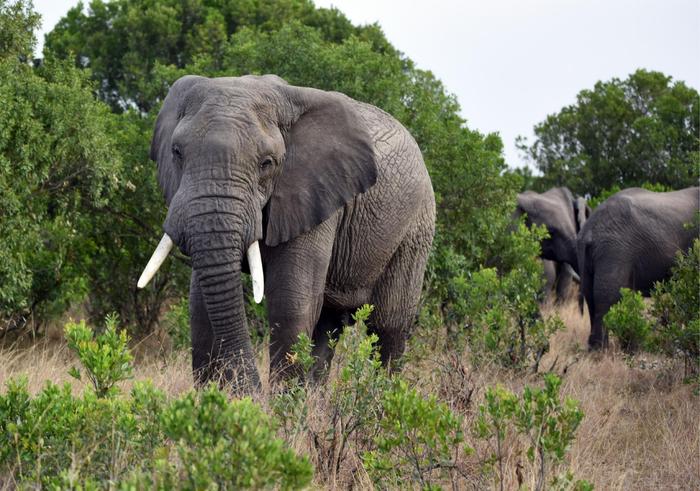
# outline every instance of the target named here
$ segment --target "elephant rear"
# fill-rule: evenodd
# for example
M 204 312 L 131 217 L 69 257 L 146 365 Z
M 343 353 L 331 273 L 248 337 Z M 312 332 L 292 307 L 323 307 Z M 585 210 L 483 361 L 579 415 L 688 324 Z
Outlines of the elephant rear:
M 621 287 L 640 291 L 643 295 L 649 295 L 655 283 L 667 278 L 674 263 L 677 252 L 687 250 L 698 235 L 699 187 L 665 193 L 657 193 L 638 188 L 626 189 L 612 196 L 595 210 L 580 232 L 577 245 L 582 284 L 582 293 L 587 303 L 591 320 L 591 336 L 588 343 L 595 348 L 605 345 L 608 340 L 603 328 L 603 318 L 611 306 L 619 300 Z

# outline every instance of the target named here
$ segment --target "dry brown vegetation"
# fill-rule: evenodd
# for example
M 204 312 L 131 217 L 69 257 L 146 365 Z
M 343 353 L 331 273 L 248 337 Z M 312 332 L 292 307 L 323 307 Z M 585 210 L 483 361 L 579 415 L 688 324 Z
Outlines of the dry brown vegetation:
M 570 467 L 576 477 L 587 479 L 598 489 L 697 489 L 700 482 L 700 398 L 693 394 L 693 387 L 682 382 L 683 362 L 646 354 L 630 357 L 613 348 L 606 353 L 590 354 L 585 349 L 589 326 L 586 317 L 581 317 L 574 301 L 562 307 L 545 309 L 545 313 L 557 312 L 568 328 L 552 337 L 550 351 L 541 362 L 539 371 L 552 370 L 563 378 L 562 393 L 578 400 L 585 415 L 569 454 Z M 457 355 L 445 352 L 417 360 L 411 360 L 404 370 L 404 376 L 424 393 L 434 393 L 465 417 L 465 429 L 471 426 L 486 387 L 499 383 L 517 392 L 526 384 L 539 384 L 539 374 L 513 375 L 495 368 L 473 371 Z M 63 343 L 54 340 L 45 340 L 27 347 L 6 347 L 0 351 L 0 384 L 19 374 L 27 375 L 31 391 L 39 391 L 47 379 L 56 382 L 72 381 L 78 391 L 79 385 L 66 372 L 76 361 Z M 135 379 L 151 378 L 156 385 L 173 396 L 192 389 L 188 356 L 184 354 L 152 356 L 162 350 L 162 344 L 155 336 L 135 345 L 136 361 Z M 363 488 L 372 486 L 356 455 L 350 452 L 339 473 L 333 476 L 316 474 L 318 487 Z M 490 488 L 494 483 L 470 478 L 470 473 L 478 464 L 477 458 L 464 456 L 456 480 L 458 488 Z M 309 429 L 326 424 L 323 406 L 322 387 L 309 393 Z M 505 449 L 506 489 L 517 489 L 516 469 L 524 457 L 514 447 Z M 296 450 L 309 454 L 317 469 L 321 469 L 309 433 L 299 433 L 288 440 Z M 260 360 L 261 373 L 266 374 L 267 358 L 261 353 Z M 474 440 L 467 431 L 467 442 L 479 450 L 480 442 Z M 264 406 L 269 403 L 265 396 L 259 396 Z

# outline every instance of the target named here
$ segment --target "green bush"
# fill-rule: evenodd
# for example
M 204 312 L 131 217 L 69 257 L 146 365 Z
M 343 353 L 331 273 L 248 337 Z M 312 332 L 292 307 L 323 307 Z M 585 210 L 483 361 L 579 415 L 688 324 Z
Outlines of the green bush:
M 27 388 L 26 380 L 8 381 L 5 395 L 0 395 L 0 470 L 5 477 L 11 477 L 23 486 L 61 487 L 70 481 L 72 488 L 77 484 L 93 483 L 93 487 L 106 487 L 110 480 L 127 476 L 131 469 L 146 465 L 156 447 L 163 444 L 157 421 L 165 396 L 146 384 L 136 384 L 129 398 L 99 397 L 91 390 L 85 391 L 81 397 L 74 396 L 70 385 L 57 386 L 49 381 L 41 392 L 32 398 Z
M 4 59 L 0 52 L 0 99 L 4 101 L 0 109 L 0 233 L 4 240 L 0 255 L 0 333 L 29 326 L 35 329 L 87 296 L 88 286 L 85 274 L 90 257 L 87 236 L 92 225 L 103 218 L 102 212 L 119 181 L 122 163 L 115 140 L 108 130 L 112 117 L 105 105 L 94 100 L 85 73 L 72 67 L 68 63 L 48 60 L 38 69 L 11 57 Z
M 361 456 L 362 452 L 371 446 L 382 411 L 381 403 L 383 395 L 391 383 L 388 373 L 381 363 L 377 345 L 378 337 L 374 334 L 368 334 L 366 323 L 373 309 L 372 305 L 364 305 L 353 314 L 354 324 L 345 327 L 337 342 L 331 343 L 335 353 L 329 376 L 330 390 L 323 393 L 322 410 L 326 416 L 321 427 L 312 430 L 321 466 L 331 481 L 335 479 L 342 463 L 352 448 L 356 456 Z
M 312 467 L 307 459 L 298 457 L 280 440 L 275 437 L 276 426 L 273 420 L 248 398 L 232 401 L 213 384 L 199 394 L 191 393 L 170 403 L 162 413 L 161 420 L 164 433 L 175 445 L 177 459 L 171 460 L 164 472 L 170 482 L 177 482 L 181 479 L 180 487 L 187 489 L 224 488 L 255 488 L 278 487 L 282 489 L 298 489 L 308 485 L 312 476 Z
M 652 322 L 645 318 L 645 306 L 643 298 L 640 292 L 630 290 L 626 288 L 621 288 L 621 298 L 619 302 L 611 307 L 604 317 L 604 324 L 610 332 L 619 338 L 620 346 L 625 352 L 632 353 L 651 346 L 652 328 Z
M 125 331 L 116 332 L 118 317 L 114 315 L 106 318 L 104 332 L 95 336 L 92 330 L 86 325 L 84 320 L 79 323 L 69 322 L 65 327 L 64 331 L 69 347 L 75 351 L 81 363 L 85 368 L 86 375 L 98 397 L 105 397 L 117 392 L 116 384 L 131 377 L 132 373 L 132 356 L 128 349 L 128 337 Z M 81 380 L 81 371 L 75 367 L 70 370 L 70 374 L 76 379 Z
M 561 380 L 555 374 L 545 374 L 544 379 L 544 388 L 539 389 L 526 386 L 520 397 L 500 386 L 487 389 L 484 404 L 480 405 L 474 428 L 475 436 L 488 442 L 491 451 L 485 460 L 485 471 L 494 475 L 495 482 L 502 490 L 505 473 L 503 465 L 504 451 L 504 442 L 509 434 L 515 435 L 520 445 L 524 446 L 528 461 L 530 465 L 528 469 L 530 489 L 544 490 L 548 479 L 552 488 L 559 489 L 572 489 L 589 490 L 593 487 L 585 481 L 573 482 L 569 472 L 560 475 L 559 469 L 574 439 L 576 431 L 583 417 L 583 412 L 579 409 L 577 401 L 567 398 L 562 402 L 559 395 Z
M 435 481 L 454 471 L 464 438 L 461 418 L 452 413 L 448 407 L 433 396 L 425 398 L 414 389 L 409 388 L 407 382 L 397 378 L 382 399 L 382 416 L 379 422 L 379 432 L 374 441 L 376 449 L 364 453 L 363 458 L 364 466 L 378 489 L 395 489 L 406 486 L 407 477 L 420 484 L 421 489 L 436 489 Z M 467 446 L 463 451 L 472 452 Z
M 465 342 L 473 361 L 477 366 L 489 362 L 495 362 L 507 368 L 520 369 L 529 368 L 535 370 L 549 346 L 549 338 L 553 332 L 563 327 L 561 320 L 556 317 L 542 319 L 539 314 L 539 303 L 544 281 L 541 263 L 538 259 L 540 251 L 539 242 L 546 232 L 541 228 L 528 229 L 522 223 L 512 232 L 507 235 L 499 256 L 499 267 L 482 267 L 476 271 L 460 269 L 464 265 L 455 254 L 442 255 L 446 264 L 456 268 L 456 274 L 447 283 L 440 309 L 442 314 L 430 327 L 434 329 L 442 322 L 453 328 L 451 344 L 460 348 Z
M 670 278 L 664 282 L 657 283 L 652 294 L 653 301 L 652 314 L 658 321 L 655 334 L 657 347 L 671 356 L 682 355 L 686 364 L 686 375 L 693 374 L 697 375 L 700 367 L 700 239 L 696 239 L 691 249 L 684 253 L 679 253 Z
M 172 400 L 148 383 L 136 383 L 128 396 L 121 395 L 114 385 L 131 374 L 131 356 L 126 348 L 126 334 L 116 335 L 116 319 L 111 317 L 103 334 L 94 336 L 84 322 L 68 324 L 66 331 L 70 346 L 77 352 L 87 378 L 93 382 L 80 396 L 75 396 L 69 383 L 60 387 L 49 382 L 35 397 L 30 394 L 25 379 L 7 381 L 5 394 L 0 394 L 0 474 L 21 487 L 44 487 L 54 489 L 135 489 L 152 488 L 165 489 L 262 488 L 299 489 L 308 485 L 312 476 L 312 468 L 307 458 L 297 456 L 275 437 L 277 424 L 249 399 L 231 401 L 227 394 L 212 385 L 199 394 L 193 392 Z

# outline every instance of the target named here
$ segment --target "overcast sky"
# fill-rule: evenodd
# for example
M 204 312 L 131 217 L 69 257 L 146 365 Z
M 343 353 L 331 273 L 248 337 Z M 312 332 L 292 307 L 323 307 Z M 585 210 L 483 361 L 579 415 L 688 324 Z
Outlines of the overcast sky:
M 498 132 L 503 137 L 507 162 L 512 166 L 523 165 L 514 143 L 518 134 L 532 138 L 532 127 L 546 116 L 575 101 L 576 94 L 582 89 L 592 87 L 596 81 L 623 78 L 638 68 L 660 71 L 695 88 L 700 89 L 700 0 L 437 0 L 408 2 L 399 0 L 314 0 L 318 7 L 336 6 L 356 24 L 379 23 L 392 44 L 416 62 L 419 68 L 431 70 L 459 100 L 469 127 L 484 132 Z M 77 0 L 34 0 L 35 7 L 44 19 L 39 44 L 44 36 Z

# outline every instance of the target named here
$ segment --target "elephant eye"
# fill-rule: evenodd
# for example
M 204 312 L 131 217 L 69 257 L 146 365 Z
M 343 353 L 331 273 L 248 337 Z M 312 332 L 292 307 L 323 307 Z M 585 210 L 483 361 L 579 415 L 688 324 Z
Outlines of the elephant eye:
M 268 156 L 269 157 L 265 157 L 260 163 L 260 167 L 263 171 L 264 170 L 270 167 L 273 163 L 273 162 L 272 158 Z
M 173 144 L 171 149 L 172 153 L 175 158 L 175 159 L 179 160 L 182 158 L 182 154 L 181 150 L 179 146 L 175 144 Z

